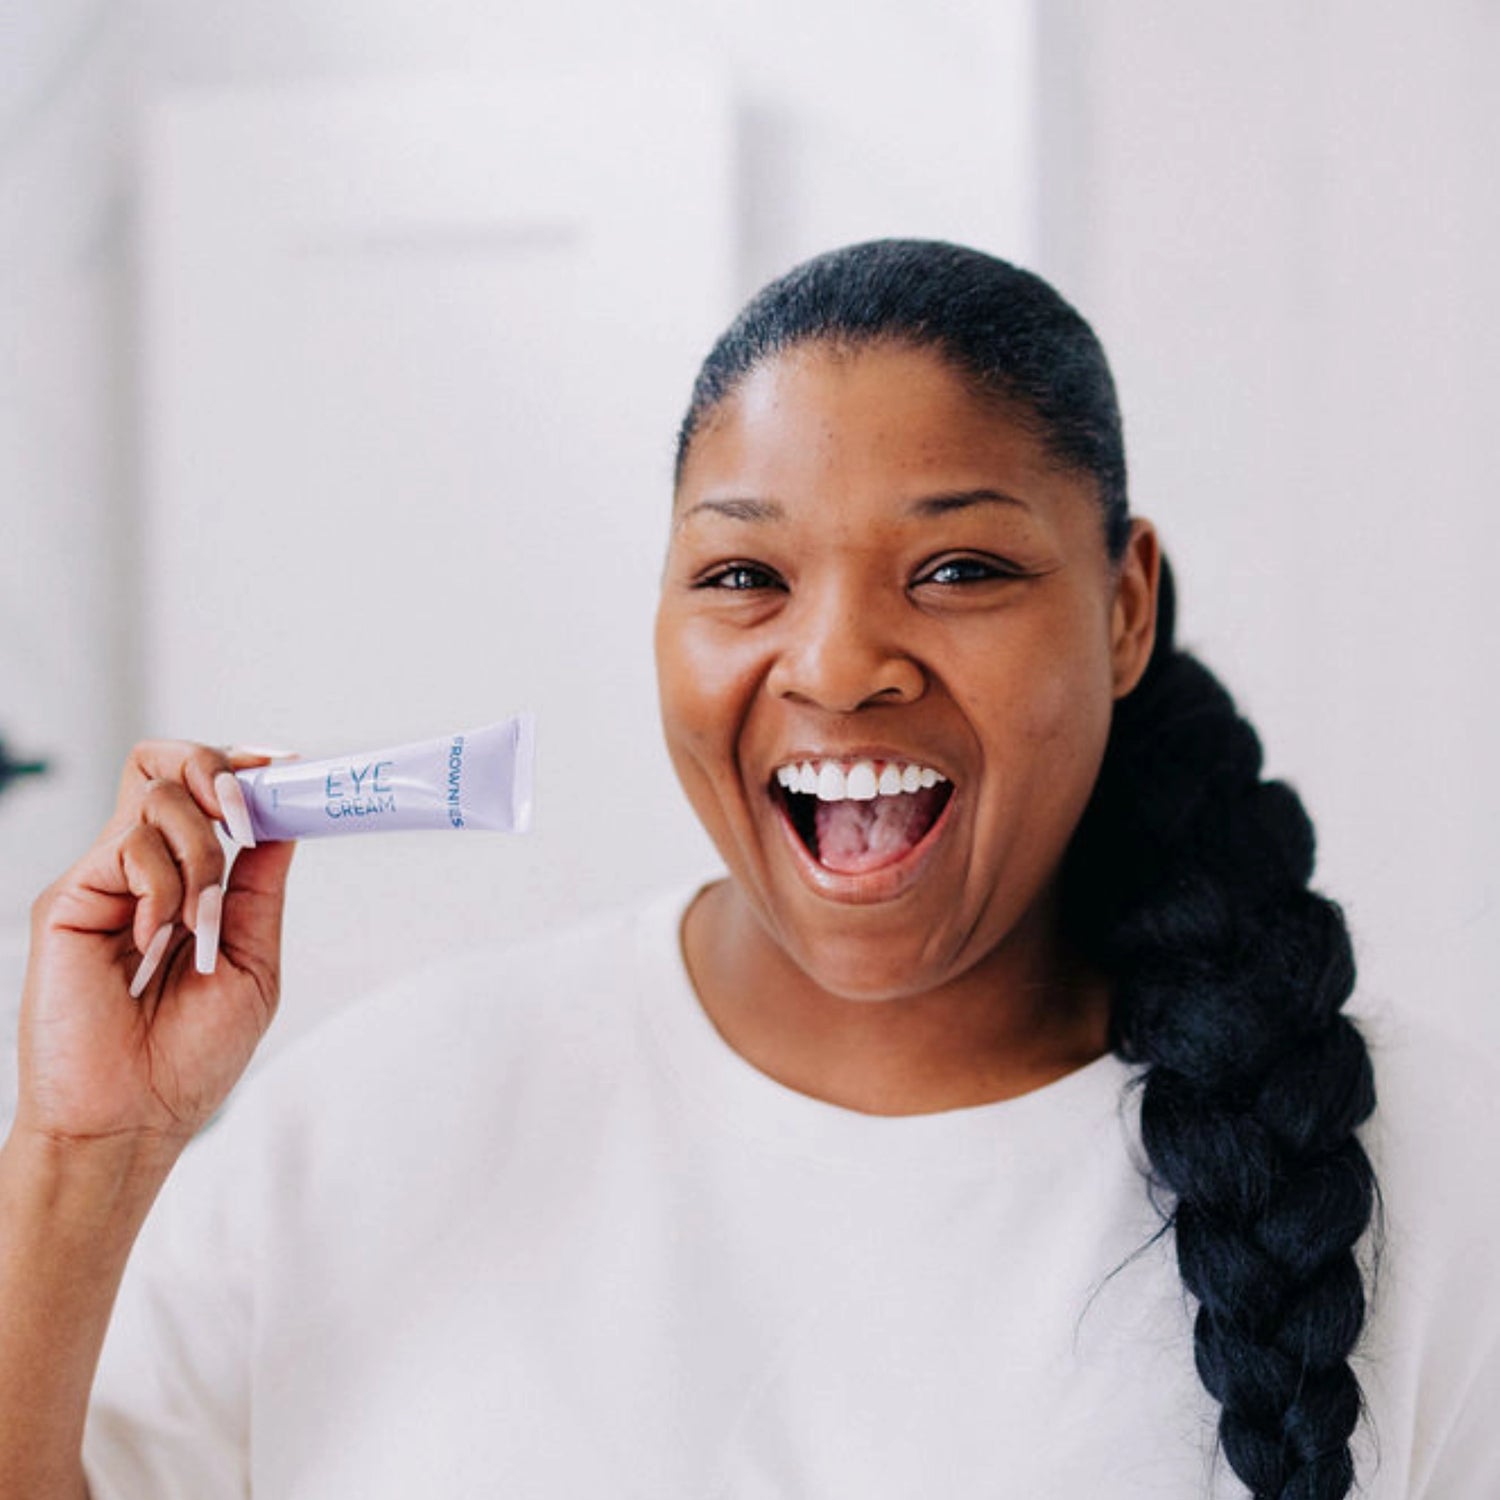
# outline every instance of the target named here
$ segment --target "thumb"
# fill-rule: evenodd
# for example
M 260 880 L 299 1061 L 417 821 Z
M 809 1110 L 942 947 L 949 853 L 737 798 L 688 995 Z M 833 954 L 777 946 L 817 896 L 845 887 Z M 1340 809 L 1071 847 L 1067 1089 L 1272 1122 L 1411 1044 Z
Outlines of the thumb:
M 273 980 L 279 978 L 282 920 L 288 874 L 296 846 L 292 841 L 279 841 L 238 849 L 225 889 L 220 944 L 221 951 L 237 967 Z

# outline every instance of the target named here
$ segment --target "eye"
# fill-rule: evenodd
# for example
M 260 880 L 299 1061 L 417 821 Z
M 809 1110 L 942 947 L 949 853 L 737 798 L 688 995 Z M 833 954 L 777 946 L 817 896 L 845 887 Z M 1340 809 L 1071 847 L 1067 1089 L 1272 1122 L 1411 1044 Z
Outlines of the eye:
M 702 589 L 720 589 L 732 592 L 747 592 L 782 587 L 782 581 L 772 570 L 758 564 L 747 562 L 732 562 L 713 569 L 695 580 L 694 587 Z
M 1018 579 L 1025 576 L 1024 570 L 1000 558 L 971 555 L 944 557 L 930 564 L 913 580 L 914 584 L 934 583 L 943 586 L 958 586 L 999 580 Z

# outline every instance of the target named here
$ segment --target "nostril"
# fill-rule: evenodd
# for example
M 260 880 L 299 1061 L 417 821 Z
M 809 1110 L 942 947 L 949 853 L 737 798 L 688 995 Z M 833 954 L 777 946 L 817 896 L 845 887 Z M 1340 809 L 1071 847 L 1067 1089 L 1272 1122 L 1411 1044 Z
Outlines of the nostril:
M 835 713 L 851 713 L 867 706 L 912 703 L 924 694 L 927 683 L 926 674 L 912 658 L 892 656 L 863 668 L 851 658 L 815 669 L 784 662 L 768 676 L 767 686 L 775 695 L 789 701 Z

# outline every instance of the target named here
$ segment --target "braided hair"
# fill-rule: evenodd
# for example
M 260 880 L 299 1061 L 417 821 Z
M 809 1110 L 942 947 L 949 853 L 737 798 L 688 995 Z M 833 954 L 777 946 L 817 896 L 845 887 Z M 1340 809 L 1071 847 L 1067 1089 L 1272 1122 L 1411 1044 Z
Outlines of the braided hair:
M 1185 1287 L 1197 1304 L 1193 1342 L 1199 1379 L 1219 1404 L 1218 1438 L 1229 1465 L 1257 1500 L 1343 1500 L 1355 1482 L 1350 1440 L 1362 1410 L 1361 1392 L 1348 1360 L 1365 1320 L 1365 1284 L 1355 1253 L 1375 1211 L 1375 1175 L 1355 1132 L 1375 1109 L 1374 1082 L 1366 1043 L 1342 1010 L 1355 982 L 1350 938 L 1338 905 L 1311 890 L 1314 831 L 1294 790 L 1261 777 L 1261 744 L 1219 681 L 1175 642 L 1173 577 L 1164 563 L 1156 644 L 1142 681 L 1116 705 L 1102 771 L 1064 862 L 1063 919 L 1071 944 L 1112 978 L 1111 1048 L 1141 1070 L 1141 1136 Z M 887 342 L 936 349 L 979 395 L 999 402 L 1062 467 L 1094 478 L 1110 557 L 1120 559 L 1130 534 L 1121 420 L 1108 363 L 1088 323 L 1042 279 L 985 254 L 941 242 L 885 239 L 830 252 L 798 267 L 753 298 L 708 355 L 677 438 L 678 477 L 695 435 L 755 366 L 801 343 L 856 347 Z

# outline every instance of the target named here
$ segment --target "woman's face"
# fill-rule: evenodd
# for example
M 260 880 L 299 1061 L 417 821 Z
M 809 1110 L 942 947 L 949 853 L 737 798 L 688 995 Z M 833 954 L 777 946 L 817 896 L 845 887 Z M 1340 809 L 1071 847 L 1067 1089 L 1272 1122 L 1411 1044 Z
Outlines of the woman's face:
M 1149 524 L 1138 521 L 1124 562 L 1110 562 L 1092 480 L 1057 469 L 1038 441 L 993 402 L 978 399 L 936 352 L 879 344 L 852 352 L 809 343 L 759 366 L 694 437 L 678 490 L 655 639 L 667 747 L 688 796 L 764 932 L 818 985 L 845 998 L 884 999 L 928 993 L 994 956 L 1012 933 L 1045 919 L 1055 876 L 1101 765 L 1114 699 L 1135 685 L 1151 650 L 1158 554 Z

